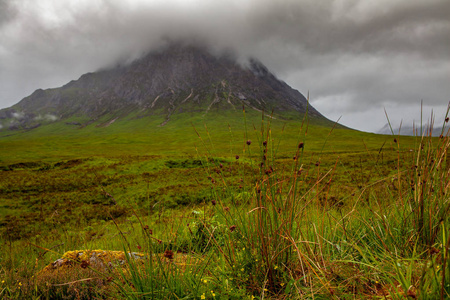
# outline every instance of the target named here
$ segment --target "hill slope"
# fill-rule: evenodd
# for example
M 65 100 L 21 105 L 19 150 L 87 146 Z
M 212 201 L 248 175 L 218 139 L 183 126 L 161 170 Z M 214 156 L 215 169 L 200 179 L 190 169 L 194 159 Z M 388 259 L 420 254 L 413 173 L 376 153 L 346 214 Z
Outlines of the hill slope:
M 215 111 L 233 110 L 240 111 L 243 105 L 250 109 L 268 112 L 273 111 L 280 118 L 296 118 L 308 111 L 310 117 L 320 122 L 329 123 L 329 121 L 309 105 L 303 95 L 275 77 L 266 67 L 256 60 L 248 60 L 248 66 L 239 65 L 233 57 L 224 55 L 220 56 L 211 54 L 206 48 L 176 44 L 172 44 L 159 51 L 152 52 L 128 65 L 124 65 L 83 75 L 78 79 L 58 88 L 44 90 L 40 89 L 13 106 L 0 111 L 0 129 L 6 130 L 23 129 L 32 129 L 48 123 L 61 121 L 69 125 L 85 126 L 92 123 L 102 126 L 106 126 L 129 115 L 139 118 L 156 115 L 162 118 L 160 125 L 164 125 L 169 122 L 174 114 L 185 113 L 205 115 Z

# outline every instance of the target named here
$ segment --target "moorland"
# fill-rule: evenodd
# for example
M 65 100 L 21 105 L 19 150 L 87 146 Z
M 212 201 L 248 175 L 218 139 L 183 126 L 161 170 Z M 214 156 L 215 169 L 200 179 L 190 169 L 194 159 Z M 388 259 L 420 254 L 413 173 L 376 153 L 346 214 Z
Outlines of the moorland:
M 79 128 L 60 122 L 28 130 L 0 132 L 0 297 L 7 299 L 350 299 L 446 299 L 450 296 L 450 218 L 448 133 L 436 138 L 429 136 L 425 127 L 418 136 L 379 135 L 357 131 L 338 125 L 332 126 L 306 118 L 286 122 L 252 110 L 235 116 L 227 112 L 208 116 L 177 114 L 165 126 L 158 126 L 163 120 L 128 117 L 104 126 L 89 125 Z M 139 253 L 146 257 L 141 263 L 127 257 L 125 266 L 106 270 L 97 268 L 85 260 L 72 259 L 71 267 L 61 272 L 41 272 L 44 268 L 67 251 L 97 249 Z

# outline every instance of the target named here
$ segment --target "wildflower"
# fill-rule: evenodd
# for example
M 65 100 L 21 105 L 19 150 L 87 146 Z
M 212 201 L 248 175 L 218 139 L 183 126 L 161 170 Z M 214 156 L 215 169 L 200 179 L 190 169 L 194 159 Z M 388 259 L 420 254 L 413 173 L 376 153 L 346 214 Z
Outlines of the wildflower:
M 239 159 L 239 155 L 237 155 L 235 157 L 237 161 Z
M 398 139 L 394 138 L 394 143 L 397 143 L 397 140 Z
M 169 250 L 166 250 L 163 255 L 165 257 L 171 260 L 174 258 L 174 254 L 173 251 Z
M 206 285 L 207 281 L 205 278 L 203 281 Z
M 227 213 L 229 211 L 229 207 L 224 207 L 224 209 Z
M 300 144 L 299 142 L 298 148 L 301 149 L 304 147 L 304 143 L 302 141 Z
M 233 225 L 229 227 L 229 229 L 232 233 L 236 228 L 238 226 L 235 225 Z
M 211 290 L 211 293 L 213 297 L 215 297 L 215 293 Z
M 247 145 L 251 145 L 251 140 L 247 140 L 246 144 L 247 142 Z
M 214 200 L 211 201 L 211 202 L 214 207 L 216 205 L 216 201 Z
M 274 267 L 274 270 L 277 270 L 278 268 L 278 266 L 276 264 Z
M 200 298 L 201 299 L 206 299 L 206 297 L 204 293 L 203 293 Z
M 241 268 L 241 272 L 244 272 L 244 268 Z
M 137 245 L 138 250 L 141 250 L 143 248 L 139 245 Z
M 264 141 L 263 144 L 263 146 L 267 146 L 267 141 Z

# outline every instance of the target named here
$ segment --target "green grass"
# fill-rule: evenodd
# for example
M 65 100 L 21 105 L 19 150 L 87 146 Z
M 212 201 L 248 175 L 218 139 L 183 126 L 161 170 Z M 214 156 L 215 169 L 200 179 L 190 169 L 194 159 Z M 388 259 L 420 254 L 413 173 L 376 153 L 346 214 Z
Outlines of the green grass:
M 0 255 L 0 295 L 7 299 L 99 298 L 156 299 L 307 299 L 402 298 L 407 295 L 423 299 L 445 299 L 450 294 L 449 235 L 449 138 L 380 136 L 341 128 L 332 129 L 322 124 L 272 119 L 247 111 L 244 117 L 236 118 L 232 113 L 203 116 L 173 115 L 171 121 L 160 128 L 163 119 L 157 117 L 121 119 L 107 127 L 95 127 L 108 121 L 108 117 L 81 129 L 64 124 L 53 124 L 15 135 L 0 137 L 1 160 L 0 201 L 1 250 Z M 39 280 L 38 271 L 65 252 L 77 249 L 98 249 L 136 251 L 159 255 L 168 251 L 183 259 L 171 263 L 159 258 L 149 259 L 143 265 L 130 260 L 127 271 L 107 273 L 92 267 L 85 271 L 77 267 L 63 276 L 46 277 L 48 284 Z

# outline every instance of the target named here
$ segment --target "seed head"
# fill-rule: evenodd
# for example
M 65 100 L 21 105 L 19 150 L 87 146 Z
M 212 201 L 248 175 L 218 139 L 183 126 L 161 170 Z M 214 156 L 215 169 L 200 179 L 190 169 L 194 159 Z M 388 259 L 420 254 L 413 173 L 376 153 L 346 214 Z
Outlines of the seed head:
M 239 155 L 237 155 L 235 157 L 237 161 L 239 159 Z
M 214 207 L 216 205 L 216 201 L 214 200 L 211 201 L 211 202 Z
M 233 225 L 229 227 L 229 229 L 232 233 L 237 227 L 236 225 Z
M 263 146 L 267 146 L 267 141 L 264 141 L 263 144 Z
M 299 142 L 298 148 L 301 149 L 304 147 L 304 143 L 302 141 L 300 144 Z
M 251 140 L 247 140 L 246 144 L 247 142 L 247 145 L 251 145 Z
M 449 118 L 448 116 L 445 120 L 446 124 L 447 123 L 449 122 Z
M 394 138 L 394 143 L 397 143 L 397 140 L 398 139 Z
M 169 250 L 166 250 L 163 255 L 165 257 L 171 260 L 174 258 L 174 254 L 173 251 Z

